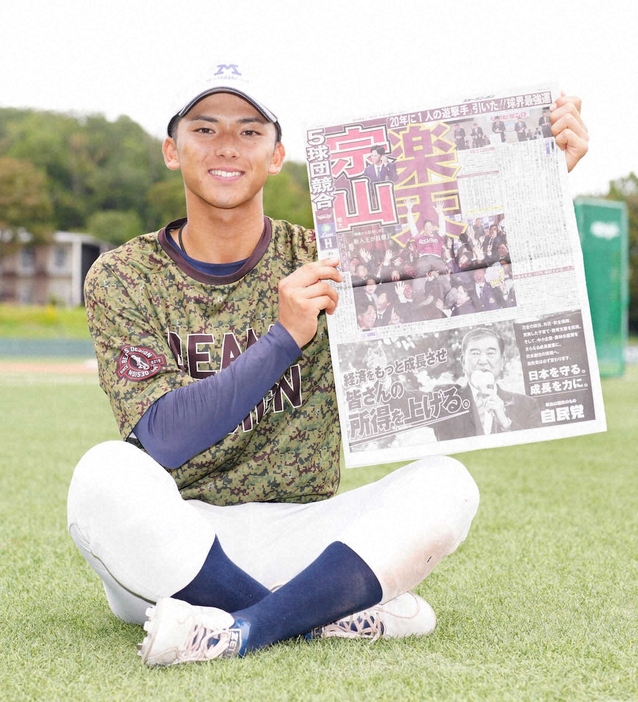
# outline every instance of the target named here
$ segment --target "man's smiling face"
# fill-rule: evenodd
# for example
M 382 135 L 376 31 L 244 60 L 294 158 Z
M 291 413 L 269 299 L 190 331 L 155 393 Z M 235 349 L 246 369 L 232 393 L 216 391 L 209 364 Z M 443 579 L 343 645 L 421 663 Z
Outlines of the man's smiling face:
M 188 205 L 196 206 L 198 200 L 219 209 L 231 209 L 252 203 L 256 198 L 261 202 L 261 192 L 268 176 L 278 173 L 283 163 L 285 152 L 281 143 L 277 141 L 276 127 L 264 118 L 250 103 L 235 95 L 228 93 L 216 93 L 201 100 L 179 121 L 174 139 L 169 137 L 164 141 L 164 156 L 168 167 L 182 172 Z

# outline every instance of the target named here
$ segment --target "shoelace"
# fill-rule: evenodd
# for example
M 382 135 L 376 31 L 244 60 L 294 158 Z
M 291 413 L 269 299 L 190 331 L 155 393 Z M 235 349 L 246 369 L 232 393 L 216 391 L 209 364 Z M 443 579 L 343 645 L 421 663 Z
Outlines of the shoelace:
M 323 627 L 320 632 L 322 638 L 336 637 L 347 638 L 369 638 L 373 642 L 380 638 L 384 632 L 384 628 L 381 619 L 375 609 L 362 612 L 341 619 L 334 623 Z
M 212 630 L 201 624 L 196 624 L 193 628 L 188 641 L 178 658 L 182 662 L 192 662 L 210 660 L 216 658 L 233 658 L 241 648 L 241 631 L 233 629 Z

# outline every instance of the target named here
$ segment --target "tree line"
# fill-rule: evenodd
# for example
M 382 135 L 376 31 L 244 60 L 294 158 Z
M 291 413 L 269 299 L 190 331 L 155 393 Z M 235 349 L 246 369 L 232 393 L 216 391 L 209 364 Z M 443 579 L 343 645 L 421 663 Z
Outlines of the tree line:
M 54 112 L 0 107 L 0 229 L 3 241 L 15 239 L 20 230 L 27 230 L 39 241 L 45 241 L 56 230 L 84 232 L 117 245 L 137 235 L 157 229 L 185 214 L 183 186 L 179 173 L 166 168 L 161 151 L 161 140 L 151 136 L 138 124 L 124 115 L 111 122 L 101 115 L 78 116 Z M 306 164 L 287 162 L 279 175 L 268 180 L 265 190 L 265 211 L 275 219 L 284 219 L 310 227 L 312 223 Z M 626 177 L 611 182 L 606 198 L 626 202 L 629 211 L 630 271 L 638 271 L 638 177 L 632 172 Z M 638 332 L 638 275 L 630 276 L 630 298 L 629 325 L 632 332 Z
M 4 240 L 15 238 L 20 230 L 27 230 L 39 241 L 46 241 L 54 230 L 84 232 L 117 245 L 137 235 L 158 229 L 169 222 L 186 214 L 182 182 L 179 173 L 165 168 L 161 150 L 161 140 L 146 133 L 141 126 L 124 115 L 111 122 L 101 115 L 78 116 L 51 112 L 3 107 L 0 111 L 0 227 Z M 304 164 L 289 162 L 278 177 L 269 179 L 265 192 L 265 207 L 270 216 L 312 226 L 306 168 Z

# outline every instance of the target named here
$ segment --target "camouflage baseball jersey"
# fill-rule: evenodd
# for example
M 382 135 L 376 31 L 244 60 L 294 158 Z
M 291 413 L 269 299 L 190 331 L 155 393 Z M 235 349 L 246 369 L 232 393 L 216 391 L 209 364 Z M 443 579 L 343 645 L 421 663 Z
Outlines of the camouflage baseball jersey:
M 92 267 L 84 284 L 89 327 L 95 344 L 101 386 L 109 398 L 122 437 L 127 440 L 145 411 L 164 394 L 218 372 L 266 332 L 277 321 L 277 283 L 301 265 L 316 259 L 315 232 L 284 222 L 265 219 L 264 233 L 255 251 L 237 274 L 219 279 L 191 268 L 167 240 L 167 229 L 180 225 L 179 221 L 156 233 L 140 236 L 101 256 Z M 290 368 L 251 414 L 231 434 L 171 472 L 184 499 L 194 498 L 221 505 L 253 501 L 308 502 L 332 496 L 338 487 L 340 448 L 339 426 L 325 315 L 320 314 L 317 336 L 305 347 L 302 358 Z

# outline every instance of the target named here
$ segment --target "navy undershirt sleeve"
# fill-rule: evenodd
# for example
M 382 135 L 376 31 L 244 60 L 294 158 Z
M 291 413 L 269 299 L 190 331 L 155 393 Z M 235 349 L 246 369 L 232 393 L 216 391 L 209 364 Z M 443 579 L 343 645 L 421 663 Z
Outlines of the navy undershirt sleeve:
M 169 392 L 153 403 L 136 425 L 134 433 L 146 451 L 165 468 L 174 469 L 219 441 L 238 426 L 259 403 L 293 363 L 301 356 L 301 350 L 285 328 L 278 322 L 270 330 L 225 368 L 211 376 Z

